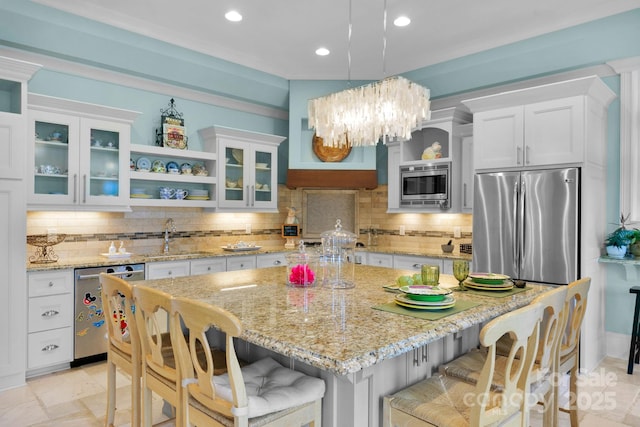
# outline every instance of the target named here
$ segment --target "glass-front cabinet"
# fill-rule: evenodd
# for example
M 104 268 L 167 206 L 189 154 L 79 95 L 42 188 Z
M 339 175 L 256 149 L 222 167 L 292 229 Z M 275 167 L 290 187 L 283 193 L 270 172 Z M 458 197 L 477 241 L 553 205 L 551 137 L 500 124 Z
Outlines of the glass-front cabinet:
M 277 150 L 284 137 L 243 131 L 232 129 L 216 127 L 216 135 L 219 147 L 218 151 L 223 158 L 219 158 L 219 165 L 218 206 L 220 210 L 232 210 L 273 211 L 277 210 Z
M 31 152 L 29 157 L 28 209 L 72 209 L 123 210 L 128 209 L 129 195 L 129 168 L 130 122 L 118 119 L 86 117 L 75 114 L 74 107 L 81 108 L 85 104 L 34 95 L 33 99 L 42 103 L 30 105 L 29 115 Z M 54 112 L 51 104 L 61 104 L 69 107 L 69 113 Z M 109 108 L 94 106 L 103 113 Z
M 224 198 L 220 198 L 220 207 L 259 208 L 278 206 L 274 197 L 277 179 L 275 172 L 274 161 L 277 157 L 277 152 L 274 148 L 256 149 L 250 145 L 237 142 L 223 148 L 226 158 L 224 180 Z

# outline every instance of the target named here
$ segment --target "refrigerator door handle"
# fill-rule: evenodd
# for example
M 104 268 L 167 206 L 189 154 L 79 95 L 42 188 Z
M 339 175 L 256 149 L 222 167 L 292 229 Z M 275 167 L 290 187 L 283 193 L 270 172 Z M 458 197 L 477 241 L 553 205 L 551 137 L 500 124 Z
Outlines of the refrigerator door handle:
M 521 273 L 523 262 L 525 249 L 525 234 L 526 226 L 525 222 L 526 202 L 526 187 L 527 186 L 523 185 L 522 178 L 520 178 L 519 200 L 517 209 L 520 217 L 518 223 L 518 233 L 517 231 L 518 240 L 517 244 L 518 248 L 518 255 L 517 259 L 519 276 Z
M 519 212 L 518 205 L 519 193 L 519 189 L 520 179 L 518 178 L 515 183 L 513 190 L 513 223 L 515 228 L 513 249 L 513 260 L 515 264 L 516 271 L 520 270 L 519 269 L 519 235 Z

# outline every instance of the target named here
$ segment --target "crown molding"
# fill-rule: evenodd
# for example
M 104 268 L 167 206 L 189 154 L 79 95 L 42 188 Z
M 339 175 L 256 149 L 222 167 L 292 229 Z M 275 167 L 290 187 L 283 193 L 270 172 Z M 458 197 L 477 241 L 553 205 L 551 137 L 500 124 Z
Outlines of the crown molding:
M 287 111 L 209 93 L 140 77 L 78 63 L 45 55 L 0 46 L 0 56 L 5 56 L 27 62 L 38 62 L 42 68 L 90 79 L 97 80 L 114 84 L 166 95 L 239 111 L 282 120 L 288 120 L 289 115 Z

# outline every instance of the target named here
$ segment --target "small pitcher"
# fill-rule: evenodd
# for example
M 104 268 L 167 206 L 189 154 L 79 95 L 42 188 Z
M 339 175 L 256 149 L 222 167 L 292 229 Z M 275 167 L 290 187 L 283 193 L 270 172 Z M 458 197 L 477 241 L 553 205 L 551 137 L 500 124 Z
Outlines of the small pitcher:
M 176 189 L 174 195 L 175 198 L 178 199 L 183 199 L 187 197 L 189 193 L 187 190 L 180 189 Z
M 168 199 L 172 198 L 175 194 L 175 190 L 171 188 L 167 187 L 160 187 L 159 190 L 159 194 L 161 199 Z

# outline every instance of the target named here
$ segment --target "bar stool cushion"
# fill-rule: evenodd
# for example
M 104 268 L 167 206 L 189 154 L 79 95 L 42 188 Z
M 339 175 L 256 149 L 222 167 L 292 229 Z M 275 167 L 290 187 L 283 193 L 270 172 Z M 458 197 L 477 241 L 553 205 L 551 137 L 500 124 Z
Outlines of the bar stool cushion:
M 427 380 L 419 382 L 394 394 L 393 398 L 390 402 L 390 406 L 418 419 L 437 426 L 444 425 L 448 427 L 465 427 L 470 425 L 472 403 L 468 400 L 476 398 L 475 394 L 476 386 L 472 384 L 442 375 L 435 375 Z M 486 408 L 489 412 L 492 408 L 501 409 L 494 404 L 498 402 L 497 393 L 492 392 Z
M 306 375 L 300 372 L 286 368 L 271 358 L 267 357 L 241 368 L 245 383 L 248 400 L 248 418 L 256 417 L 314 401 L 323 397 L 325 390 L 324 380 Z M 228 374 L 213 376 L 216 392 L 222 398 L 232 401 L 232 392 Z
M 440 365 L 438 369 L 440 374 L 460 379 L 468 382 L 472 384 L 476 384 L 480 375 L 483 366 L 486 360 L 487 353 L 486 349 L 472 349 L 471 351 L 444 365 Z M 495 360 L 496 369 L 491 387 L 493 391 L 503 392 L 504 388 L 504 374 L 508 360 L 507 357 L 498 355 Z M 540 386 L 542 382 L 547 380 L 550 371 L 544 372 L 540 369 L 538 360 L 536 361 L 531 374 L 530 385 L 531 389 L 535 389 Z M 514 360 L 514 368 L 519 367 L 520 358 L 516 357 Z

